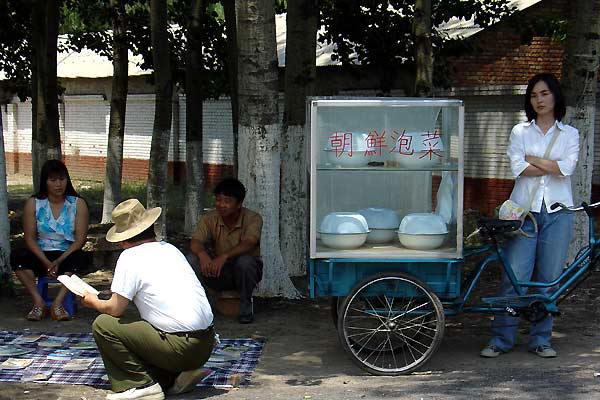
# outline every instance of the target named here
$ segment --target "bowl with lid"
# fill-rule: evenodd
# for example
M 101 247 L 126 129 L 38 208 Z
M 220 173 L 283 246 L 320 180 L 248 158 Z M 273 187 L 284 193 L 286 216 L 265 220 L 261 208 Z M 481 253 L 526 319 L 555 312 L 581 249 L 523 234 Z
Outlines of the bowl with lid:
M 369 230 L 366 219 L 361 214 L 354 212 L 331 212 L 324 217 L 322 221 L 318 232 L 322 241 L 325 246 L 336 249 L 355 249 L 360 247 L 365 243 Z
M 324 148 L 324 161 L 335 166 L 344 167 L 362 167 L 367 165 L 371 161 L 372 155 L 375 149 L 368 144 L 368 133 L 335 133 L 330 135 Z
M 394 210 L 386 208 L 370 207 L 358 210 L 357 212 L 365 217 L 369 228 L 369 233 L 365 242 L 375 244 L 392 242 L 396 236 L 396 234 L 400 221 L 399 217 Z
M 421 250 L 431 250 L 440 247 L 443 243 L 448 233 L 448 230 L 445 222 L 441 216 L 433 213 L 412 213 L 407 215 L 403 218 L 398 231 L 398 238 L 403 246 L 410 249 Z

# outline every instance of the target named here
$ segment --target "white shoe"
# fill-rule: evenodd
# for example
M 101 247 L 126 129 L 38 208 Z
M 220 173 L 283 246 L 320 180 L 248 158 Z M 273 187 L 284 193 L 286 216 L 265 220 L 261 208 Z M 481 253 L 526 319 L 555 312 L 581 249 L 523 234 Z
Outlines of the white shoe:
M 553 358 L 557 356 L 557 352 L 549 345 L 541 345 L 529 350 L 531 352 L 543 358 Z
M 136 399 L 153 400 L 163 400 L 165 397 L 161 387 L 158 383 L 156 383 L 150 386 L 142 388 L 134 388 L 127 390 L 123 392 L 113 393 L 107 395 L 105 400 L 132 400 Z
M 488 345 L 483 349 L 481 350 L 480 355 L 481 357 L 488 358 L 495 358 L 501 355 L 502 351 L 499 349 L 494 345 Z
M 212 375 L 213 371 L 207 370 L 209 369 L 199 368 L 199 369 L 184 371 L 179 374 L 176 379 L 172 387 L 168 390 L 168 394 L 173 395 L 184 393 L 191 391 L 195 388 L 196 384 L 200 382 L 208 376 Z

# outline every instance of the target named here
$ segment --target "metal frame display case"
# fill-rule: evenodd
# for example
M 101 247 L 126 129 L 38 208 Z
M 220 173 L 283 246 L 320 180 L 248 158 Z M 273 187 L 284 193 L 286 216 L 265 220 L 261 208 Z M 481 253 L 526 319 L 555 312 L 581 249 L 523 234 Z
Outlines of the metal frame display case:
M 453 99 L 313 97 L 309 99 L 307 108 L 310 130 L 310 253 L 311 259 L 410 260 L 462 259 L 463 227 L 463 150 L 464 106 L 462 101 Z M 411 248 L 402 245 L 396 236 L 393 241 L 383 244 L 366 243 L 350 250 L 324 246 L 319 230 L 325 216 L 333 212 L 354 212 L 368 207 L 376 207 L 394 210 L 401 221 L 407 215 L 417 213 L 436 213 L 446 220 L 448 232 L 440 246 L 427 250 Z

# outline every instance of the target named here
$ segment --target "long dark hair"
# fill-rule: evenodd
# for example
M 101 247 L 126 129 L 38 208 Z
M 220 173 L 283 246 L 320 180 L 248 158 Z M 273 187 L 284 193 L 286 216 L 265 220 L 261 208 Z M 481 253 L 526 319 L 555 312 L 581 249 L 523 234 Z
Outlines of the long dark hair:
M 39 190 L 34 196 L 39 199 L 44 199 L 48 197 L 47 181 L 50 175 L 57 175 L 62 177 L 66 177 L 67 181 L 65 192 L 65 196 L 71 196 L 80 197 L 74 188 L 71 181 L 67 168 L 63 162 L 59 160 L 47 160 L 41 168 Z
M 531 94 L 534 86 L 541 81 L 545 82 L 552 93 L 554 97 L 555 104 L 554 109 L 554 116 L 557 121 L 561 121 L 566 113 L 566 108 L 565 99 L 561 89 L 560 83 L 554 75 L 550 73 L 541 73 L 535 75 L 529 80 L 525 97 L 524 107 L 528 121 L 530 121 L 537 118 L 537 113 L 535 112 L 531 103 Z

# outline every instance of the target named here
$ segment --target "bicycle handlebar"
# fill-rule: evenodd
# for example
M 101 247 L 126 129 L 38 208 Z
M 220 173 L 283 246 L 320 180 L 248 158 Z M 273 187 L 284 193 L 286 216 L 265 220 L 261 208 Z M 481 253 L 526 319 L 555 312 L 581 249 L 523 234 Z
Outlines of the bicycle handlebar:
M 588 205 L 587 203 L 583 202 L 582 201 L 581 206 L 577 207 L 573 206 L 571 207 L 567 206 L 562 203 L 555 203 L 550 206 L 550 210 L 554 210 L 559 207 L 565 210 L 573 212 L 579 211 L 583 211 L 584 209 L 589 215 L 589 210 L 596 208 L 600 206 L 600 202 L 593 203 Z

